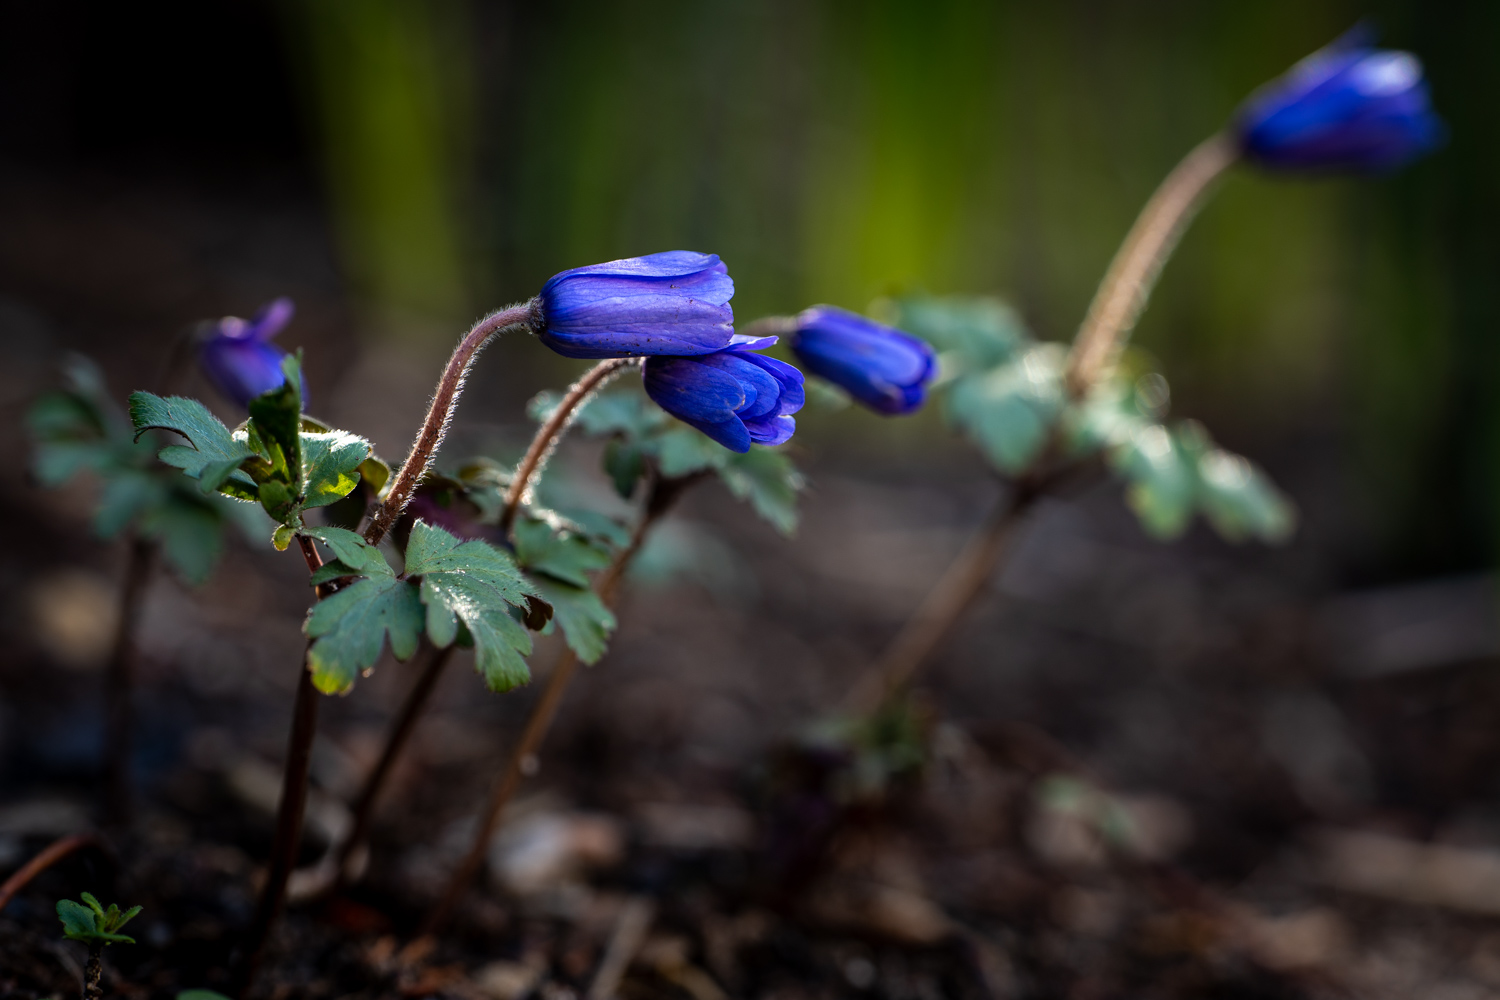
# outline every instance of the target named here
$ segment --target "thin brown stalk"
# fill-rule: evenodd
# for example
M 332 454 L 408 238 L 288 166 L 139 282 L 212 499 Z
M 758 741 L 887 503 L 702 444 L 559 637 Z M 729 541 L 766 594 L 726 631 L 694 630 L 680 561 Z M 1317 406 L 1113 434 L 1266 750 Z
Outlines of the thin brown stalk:
M 103 943 L 98 941 L 91 941 L 89 945 L 89 953 L 86 968 L 85 982 L 82 993 L 84 1000 L 103 1000 L 102 977 L 102 961 Z
M 1210 137 L 1189 153 L 1164 180 L 1141 211 L 1100 284 L 1070 352 L 1065 370 L 1067 386 L 1074 398 L 1080 398 L 1112 362 L 1137 321 L 1164 266 L 1214 181 L 1239 159 L 1239 146 L 1230 134 L 1221 133 Z
M 505 505 L 499 523 L 502 534 L 508 536 L 520 505 L 525 501 L 533 480 L 539 476 L 563 435 L 581 408 L 595 393 L 626 368 L 639 363 L 637 358 L 619 358 L 600 361 L 571 386 L 555 410 L 538 430 L 516 470 L 505 498 Z
M 238 979 L 238 995 L 243 998 L 250 990 L 272 929 L 284 906 L 288 879 L 294 866 L 301 835 L 307 797 L 312 747 L 316 732 L 319 698 L 304 654 L 299 673 L 270 862 L 262 892 L 247 936 Z M 311 538 L 300 535 L 296 537 L 310 573 L 324 564 Z M 331 592 L 331 587 L 325 583 L 316 589 L 320 600 Z
M 409 453 L 395 477 L 382 503 L 363 534 L 369 544 L 378 544 L 400 516 L 429 467 L 445 436 L 470 366 L 479 351 L 494 335 L 508 328 L 533 326 L 538 322 L 535 299 L 490 314 L 475 324 L 460 342 L 447 364 L 439 381 L 427 414 Z
M 534 706 L 521 736 L 511 751 L 504 769 L 490 796 L 467 855 L 455 870 L 436 906 L 430 911 L 418 940 L 429 937 L 442 927 L 478 872 L 503 812 L 522 782 L 528 760 L 533 758 L 545 738 L 564 694 L 577 668 L 578 658 L 570 648 L 563 647 L 540 697 Z M 650 529 L 665 513 L 686 488 L 701 477 L 692 476 L 668 480 L 653 479 L 641 516 L 626 547 L 618 553 L 596 583 L 596 591 L 606 606 L 612 605 L 623 575 L 642 545 Z
M 120 598 L 119 614 L 110 658 L 105 675 L 106 725 L 105 729 L 106 813 L 112 826 L 123 827 L 130 823 L 133 802 L 131 771 L 133 715 L 133 689 L 138 653 L 135 632 L 153 568 L 156 546 L 149 541 L 138 537 L 132 540 Z
M 15 896 L 40 873 L 64 858 L 79 850 L 90 847 L 105 848 L 105 842 L 96 834 L 86 833 L 66 836 L 56 841 L 40 852 L 8 878 L 0 887 L 0 911 L 4 910 Z
M 1041 493 L 1041 489 L 1022 481 L 1007 493 L 980 532 L 973 537 L 888 646 L 873 668 L 863 675 L 846 698 L 842 709 L 849 714 L 866 715 L 903 690 L 942 642 L 985 587 L 1006 552 L 1014 532 Z
M 334 889 L 341 887 L 354 877 L 349 870 L 351 859 L 367 839 L 380 795 L 396 761 L 402 752 L 456 647 L 451 645 L 442 649 L 431 648 L 426 664 L 405 698 L 388 735 L 378 761 L 367 777 L 352 807 L 353 819 L 350 831 L 336 853 Z

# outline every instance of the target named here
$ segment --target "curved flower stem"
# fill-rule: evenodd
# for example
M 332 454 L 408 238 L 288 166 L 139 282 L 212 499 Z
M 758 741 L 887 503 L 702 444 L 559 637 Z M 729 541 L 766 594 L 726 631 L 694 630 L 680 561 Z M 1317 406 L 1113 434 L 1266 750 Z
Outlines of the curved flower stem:
M 1081 400 L 1112 361 L 1143 310 L 1158 276 L 1214 180 L 1237 161 L 1241 151 L 1231 135 L 1222 133 L 1210 137 L 1189 153 L 1158 187 L 1135 221 L 1102 280 L 1068 356 L 1064 373 L 1071 398 Z M 1017 479 L 1012 490 L 903 627 L 871 671 L 861 677 L 843 703 L 847 712 L 871 712 L 907 686 L 988 582 L 1006 552 L 1011 535 L 1030 507 L 1071 467 L 1065 465 L 1043 473 L 1057 458 L 1056 435 L 1037 461 Z
M 538 430 L 516 470 L 505 498 L 505 506 L 498 523 L 503 536 L 508 536 L 521 503 L 526 499 L 532 482 L 542 471 L 561 438 L 583 405 L 600 389 L 627 367 L 639 364 L 644 359 L 632 358 L 605 359 L 589 370 L 571 386 L 555 410 Z
M 135 634 L 144 597 L 152 574 L 156 545 L 147 539 L 136 537 L 131 541 L 129 559 L 122 588 L 113 646 L 105 677 L 106 727 L 105 735 L 106 811 L 110 824 L 119 827 L 128 826 L 132 813 L 132 786 L 131 773 L 133 714 L 133 680 L 138 652 Z
M 243 998 L 251 987 L 270 932 L 284 905 L 288 879 L 295 863 L 306 804 L 312 748 L 316 731 L 319 697 L 304 655 L 300 668 L 269 868 L 251 925 L 246 937 L 238 979 L 238 995 Z M 297 539 L 310 573 L 322 567 L 323 561 L 312 540 L 299 534 Z M 332 592 L 331 586 L 325 583 L 316 589 L 317 598 L 322 599 Z
M 1241 150 L 1231 134 L 1219 132 L 1192 150 L 1158 187 L 1137 218 L 1107 270 L 1072 346 L 1066 365 L 1066 383 L 1073 398 L 1081 398 L 1114 357 L 1136 323 L 1165 264 L 1214 180 L 1238 160 Z
M 458 345 L 442 373 L 427 414 L 409 453 L 364 533 L 365 540 L 373 546 L 378 543 L 400 516 L 430 465 L 446 433 L 469 368 L 478 352 L 493 335 L 510 328 L 534 326 L 538 321 L 534 299 L 490 314 L 475 324 Z
M 493 789 L 468 853 L 451 876 L 443 894 L 424 922 L 418 941 L 435 934 L 446 922 L 452 910 L 472 882 L 483 861 L 504 809 L 513 796 L 550 727 L 558 707 L 578 664 L 577 656 L 566 646 L 560 653 L 542 694 L 533 708 L 520 738 L 509 754 L 504 771 Z M 683 491 L 702 477 L 694 475 L 673 479 L 654 479 L 641 516 L 626 547 L 620 551 L 598 580 L 596 590 L 605 606 L 612 605 L 620 582 L 631 561 L 640 549 L 650 529 L 670 508 Z
M 335 854 L 335 879 L 332 888 L 336 890 L 355 877 L 349 870 L 351 858 L 366 841 L 380 794 L 391 771 L 415 728 L 416 723 L 426 705 L 457 645 L 451 645 L 442 649 L 432 648 L 426 664 L 404 700 L 389 733 L 378 761 L 367 777 L 352 807 L 353 821 L 349 832 Z
M 52 843 L 10 876 L 0 887 L 0 911 L 4 910 L 15 896 L 40 873 L 67 856 L 79 850 L 90 847 L 103 849 L 108 856 L 114 857 L 98 834 L 86 833 L 66 836 Z

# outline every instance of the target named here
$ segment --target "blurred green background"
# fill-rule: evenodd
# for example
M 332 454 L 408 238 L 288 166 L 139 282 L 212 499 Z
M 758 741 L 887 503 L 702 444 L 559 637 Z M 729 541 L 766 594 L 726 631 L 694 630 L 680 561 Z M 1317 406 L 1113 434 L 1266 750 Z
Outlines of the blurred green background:
M 1493 44 L 1500 39 L 1500 9 L 1491 4 L 1295 2 L 1002 3 L 803 0 L 535 4 L 402 0 L 287 1 L 121 12 L 89 4 L 91 36 L 124 70 L 101 97 L 84 87 L 70 100 L 109 105 L 107 136 L 63 144 L 73 165 L 114 148 L 178 150 L 200 178 L 292 165 L 329 223 L 341 285 L 355 305 L 360 337 L 446 342 L 477 312 L 532 295 L 550 273 L 578 264 L 678 247 L 721 253 L 737 282 L 736 312 L 742 321 L 823 301 L 858 308 L 895 292 L 994 293 L 1009 299 L 1043 337 L 1068 338 L 1135 211 L 1181 155 L 1226 121 L 1246 93 L 1369 15 L 1387 43 L 1422 56 L 1452 139 L 1441 153 L 1393 178 L 1282 180 L 1236 171 L 1187 236 L 1138 332 L 1174 384 L 1176 414 L 1203 418 L 1225 440 L 1285 478 L 1355 577 L 1454 571 L 1493 563 L 1500 520 L 1494 288 L 1500 256 Z M 913 426 L 840 418 L 835 426 L 902 460 L 937 423 L 927 416 Z M 111 45 L 111 23 L 147 48 Z M 531 360 L 562 378 L 570 368 Z M 191 113 L 162 105 L 193 100 Z

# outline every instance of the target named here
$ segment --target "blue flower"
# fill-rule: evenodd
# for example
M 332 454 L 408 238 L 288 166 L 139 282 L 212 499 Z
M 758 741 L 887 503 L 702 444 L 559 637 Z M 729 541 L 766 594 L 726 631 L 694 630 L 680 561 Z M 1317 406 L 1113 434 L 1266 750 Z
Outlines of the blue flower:
M 243 408 L 257 396 L 280 387 L 285 381 L 281 366 L 288 353 L 269 341 L 293 318 L 294 306 L 291 300 L 283 297 L 266 304 L 249 321 L 236 317 L 226 317 L 214 324 L 199 350 L 200 365 L 209 380 L 219 392 Z M 305 408 L 306 392 L 304 380 L 302 391 Z
M 1261 88 L 1244 103 L 1234 124 L 1246 158 L 1271 169 L 1382 171 L 1402 166 L 1438 146 L 1445 136 L 1445 127 L 1431 109 L 1421 64 L 1411 53 L 1376 49 L 1368 44 L 1368 33 L 1358 28 L 1332 44 L 1302 60 L 1285 75 Z
M 666 411 L 732 451 L 746 453 L 752 443 L 777 446 L 790 438 L 796 429 L 793 416 L 804 404 L 803 374 L 791 365 L 750 352 L 775 344 L 777 337 L 753 338 L 736 335 L 727 350 L 691 357 L 651 357 L 645 364 L 643 378 L 646 394 Z
M 880 413 L 891 415 L 908 414 L 923 406 L 927 385 L 936 374 L 935 354 L 928 344 L 900 331 L 851 312 L 833 306 L 813 306 L 796 317 L 797 327 L 790 345 L 800 361 L 812 373 L 843 388 L 858 401 Z
M 733 311 L 728 303 L 734 292 L 733 282 L 719 256 L 686 251 L 671 251 L 567 270 L 550 278 L 539 295 L 540 339 L 555 352 L 570 358 L 593 359 L 660 355 L 693 356 L 726 350 L 733 336 Z

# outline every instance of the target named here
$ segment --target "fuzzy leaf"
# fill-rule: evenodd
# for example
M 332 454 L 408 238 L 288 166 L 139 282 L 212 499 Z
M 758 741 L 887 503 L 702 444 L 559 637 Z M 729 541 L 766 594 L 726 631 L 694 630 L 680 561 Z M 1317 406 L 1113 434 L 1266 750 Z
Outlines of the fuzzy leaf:
M 300 365 L 294 355 L 283 359 L 284 380 L 281 385 L 251 400 L 248 407 L 250 418 L 247 429 L 250 443 L 269 462 L 270 468 L 266 476 L 256 478 L 262 482 L 267 478 L 285 485 L 295 492 L 302 482 Z
M 1176 538 L 1186 530 L 1195 507 L 1197 484 L 1192 461 L 1181 449 L 1175 437 L 1161 424 L 1149 424 L 1142 427 L 1114 451 L 1112 458 L 1115 467 L 1127 481 L 1127 502 L 1149 534 L 1164 539 Z
M 510 556 L 485 542 L 474 540 L 463 542 L 441 529 L 419 520 L 414 523 L 406 550 L 406 575 L 421 578 L 421 602 L 427 606 L 427 634 L 436 646 L 444 647 L 456 640 L 460 621 L 474 638 L 477 668 L 493 691 L 508 690 L 530 679 L 524 658 L 531 651 L 531 637 L 510 613 L 513 607 L 524 613 L 526 595 L 538 594 L 535 586 L 523 577 Z
M 553 609 L 553 623 L 562 629 L 567 644 L 584 664 L 594 664 L 607 650 L 607 638 L 617 625 L 615 617 L 593 590 L 587 587 L 573 586 L 540 574 L 530 577 L 533 583 Z
M 797 495 L 805 487 L 805 480 L 785 454 L 770 448 L 755 446 L 743 454 L 727 453 L 730 458 L 718 469 L 718 474 L 732 494 L 742 500 L 748 500 L 759 515 L 784 535 L 795 533 L 798 521 Z
M 303 464 L 302 471 L 304 484 L 302 490 L 304 508 L 315 508 L 332 504 L 352 492 L 359 483 L 360 471 L 368 461 L 371 450 L 369 442 L 358 436 L 345 431 L 336 430 L 324 433 L 302 433 L 299 437 Z
M 130 397 L 130 415 L 138 437 L 149 429 L 171 430 L 188 439 L 192 447 L 176 445 L 163 448 L 159 456 L 166 464 L 181 469 L 192 478 L 199 480 L 201 490 L 208 494 L 231 480 L 245 488 L 255 489 L 254 480 L 238 471 L 242 463 L 255 455 L 246 442 L 237 438 L 197 400 L 180 397 L 162 398 L 146 392 L 135 392 Z
M 1262 472 L 1244 457 L 1219 449 L 1212 449 L 1199 458 L 1197 467 L 1201 488 L 1201 503 L 1205 516 L 1218 532 L 1229 541 L 1239 541 L 1252 537 L 1270 543 L 1284 542 L 1291 535 L 1296 523 L 1295 509 Z
M 546 574 L 566 583 L 585 588 L 589 586 L 588 573 L 606 567 L 610 561 L 610 554 L 606 549 L 585 537 L 570 531 L 557 532 L 544 521 L 527 517 L 518 519 L 515 529 L 516 560 L 527 570 Z
M 379 657 L 388 634 L 393 652 L 398 659 L 405 660 L 415 652 L 423 625 L 423 610 L 415 586 L 390 574 L 364 578 L 313 605 L 304 626 L 304 633 L 316 640 L 309 651 L 308 659 L 314 685 L 325 694 L 341 693 L 350 689 L 359 674 L 372 668 Z
M 322 541 L 334 554 L 337 561 L 348 568 L 348 572 L 340 575 L 355 575 L 375 577 L 394 577 L 394 572 L 376 547 L 370 545 L 356 532 L 341 528 L 305 528 L 300 534 Z

